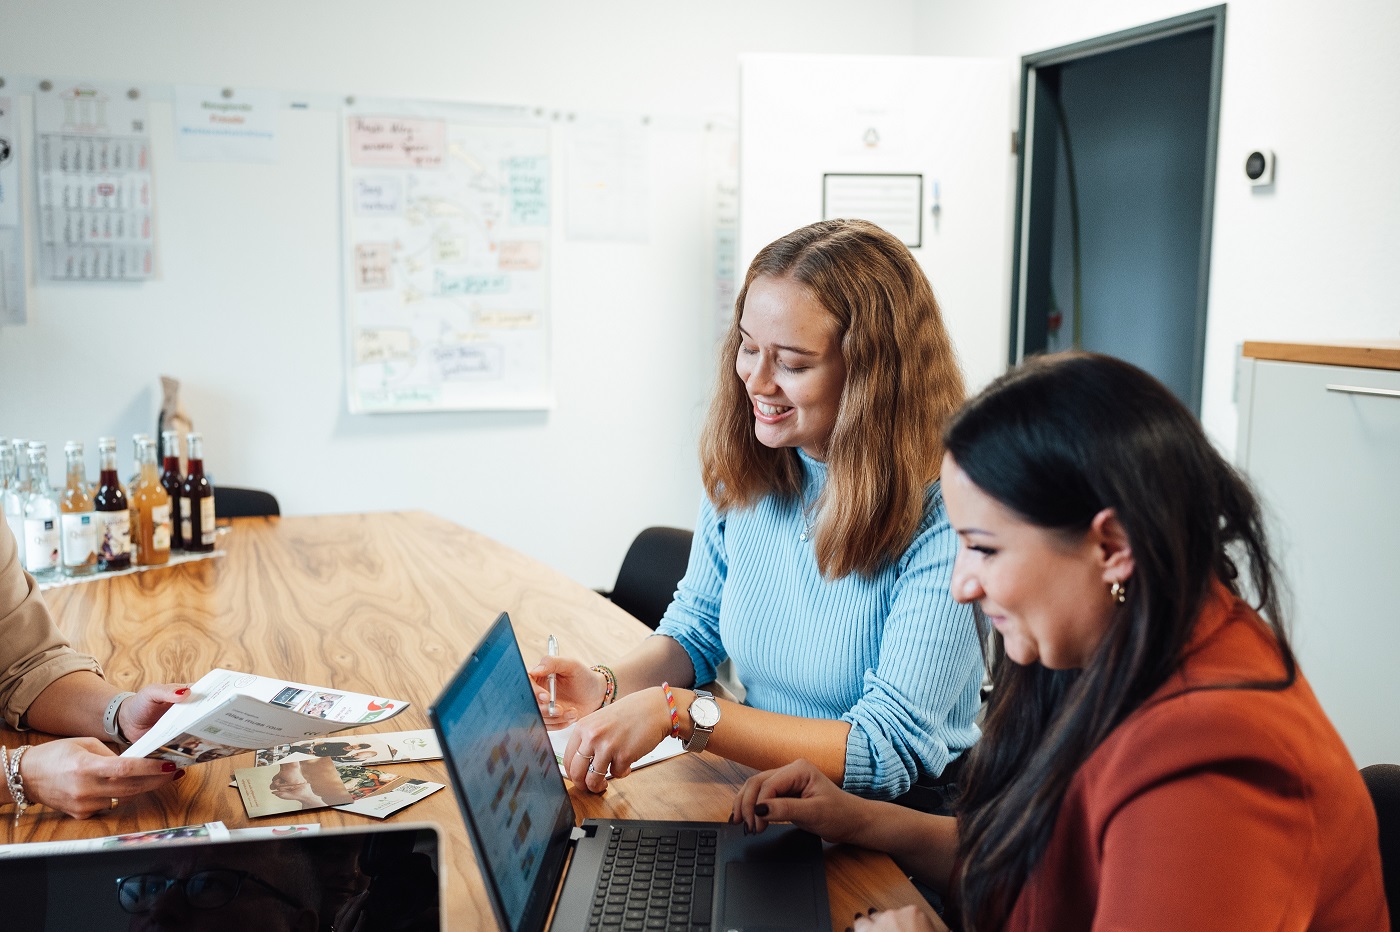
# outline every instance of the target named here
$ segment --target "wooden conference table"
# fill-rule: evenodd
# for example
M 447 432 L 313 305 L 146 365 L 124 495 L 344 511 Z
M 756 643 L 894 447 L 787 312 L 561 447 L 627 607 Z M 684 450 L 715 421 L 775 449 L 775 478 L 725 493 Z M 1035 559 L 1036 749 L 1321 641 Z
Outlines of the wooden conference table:
M 510 613 L 527 662 L 544 653 L 548 633 L 558 636 L 564 653 L 599 661 L 620 657 L 648 633 L 646 627 L 600 596 L 522 554 L 445 520 L 422 513 L 235 519 L 233 532 L 220 537 L 225 556 L 50 590 L 44 595 L 60 628 L 77 648 L 98 657 L 113 684 L 129 690 L 150 682 L 190 682 L 216 667 L 409 700 L 413 707 L 386 723 L 351 732 L 427 729 L 426 709 L 481 634 L 502 610 Z M 182 781 L 84 822 L 38 806 L 18 821 L 0 818 L 0 843 L 82 838 L 221 820 L 230 827 L 311 821 L 328 826 L 368 824 L 371 819 L 327 809 L 249 821 L 230 778 L 232 768 L 249 764 L 244 756 L 191 767 Z M 736 788 L 753 771 L 708 753 L 682 756 L 635 772 L 599 796 L 569 787 L 579 817 L 725 820 Z M 495 921 L 451 787 L 393 816 L 391 821 L 437 823 L 443 840 L 446 930 L 489 929 Z M 924 900 L 887 856 L 844 846 L 828 848 L 827 868 L 834 928 L 843 929 L 856 911 L 919 904 Z M 442 762 L 391 765 L 396 773 L 449 784 Z M 0 744 L 42 741 L 0 728 Z

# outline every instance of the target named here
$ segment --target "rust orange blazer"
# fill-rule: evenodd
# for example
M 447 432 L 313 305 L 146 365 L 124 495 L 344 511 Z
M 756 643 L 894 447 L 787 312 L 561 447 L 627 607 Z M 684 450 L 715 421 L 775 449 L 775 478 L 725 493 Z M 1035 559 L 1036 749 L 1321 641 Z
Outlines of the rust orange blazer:
M 1281 679 L 1284 670 L 1270 632 L 1253 610 L 1217 583 L 1194 632 L 1182 668 L 1098 747 L 1070 784 L 1047 850 L 1018 897 L 1007 927 L 1016 930 L 1340 930 L 1388 931 L 1374 809 L 1356 766 L 1302 675 L 1287 690 L 1199 689 L 1205 685 Z

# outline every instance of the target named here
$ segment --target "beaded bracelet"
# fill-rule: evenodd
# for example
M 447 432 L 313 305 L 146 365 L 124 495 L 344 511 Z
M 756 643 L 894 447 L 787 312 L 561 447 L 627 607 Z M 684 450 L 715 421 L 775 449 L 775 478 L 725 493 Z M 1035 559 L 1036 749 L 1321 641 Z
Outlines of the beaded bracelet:
M 15 815 L 16 826 L 20 816 L 29 804 L 24 792 L 20 768 L 21 759 L 30 746 L 24 745 L 10 753 L 5 748 L 4 773 L 7 787 L 16 806 Z
M 617 692 L 617 686 L 615 674 L 609 667 L 602 665 L 595 665 L 590 668 L 592 672 L 600 673 L 605 678 L 605 691 L 602 706 L 605 706 L 615 701 Z
M 680 729 L 679 716 L 674 697 L 671 688 L 668 683 L 664 682 L 661 685 L 669 710 L 671 725 L 670 734 L 672 738 L 679 738 Z

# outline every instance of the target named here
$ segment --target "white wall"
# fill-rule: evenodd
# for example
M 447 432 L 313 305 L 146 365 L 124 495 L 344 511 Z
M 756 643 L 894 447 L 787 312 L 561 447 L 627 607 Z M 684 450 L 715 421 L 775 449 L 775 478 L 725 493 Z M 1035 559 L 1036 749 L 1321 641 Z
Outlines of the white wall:
M 1215 441 L 1226 451 L 1234 449 L 1237 415 L 1233 392 L 1237 344 L 1245 340 L 1329 340 L 1400 337 L 1400 304 L 1396 284 L 1396 263 L 1400 253 L 1400 173 L 1392 169 L 1400 143 L 1400 70 L 1394 55 L 1400 44 L 1400 5 L 1391 0 L 1356 0 L 1326 5 L 1292 0 L 1233 0 L 1227 6 L 1225 47 L 1202 420 Z M 1086 0 L 1074 3 L 1037 0 L 984 0 L 978 3 L 925 0 L 918 9 L 918 54 L 1006 57 L 1018 70 L 1020 56 L 1193 11 L 1207 5 L 1179 0 Z M 1254 147 L 1271 147 L 1279 157 L 1273 192 L 1252 191 L 1242 174 L 1245 156 Z
M 713 317 L 704 214 L 702 120 L 735 116 L 740 52 L 911 53 L 917 0 L 718 2 L 699 7 L 630 0 L 597 5 L 543 0 L 494 5 L 422 0 L 388 4 L 356 0 L 246 1 L 238 4 L 0 0 L 0 74 L 451 99 L 659 117 L 651 134 L 651 240 L 643 245 L 577 243 L 554 237 L 552 299 L 556 408 L 550 412 L 350 416 L 345 403 L 340 299 L 336 116 L 327 110 L 281 114 L 281 165 L 181 163 L 171 149 L 169 104 L 152 104 L 161 279 L 140 286 L 30 285 L 28 324 L 0 330 L 0 434 L 62 441 L 153 429 L 161 372 L 182 378 L 187 409 L 206 436 L 206 457 L 216 480 L 272 489 L 290 514 L 426 508 L 516 547 L 592 586 L 610 585 L 630 538 L 648 524 L 692 525 L 699 494 L 695 440 L 713 374 Z

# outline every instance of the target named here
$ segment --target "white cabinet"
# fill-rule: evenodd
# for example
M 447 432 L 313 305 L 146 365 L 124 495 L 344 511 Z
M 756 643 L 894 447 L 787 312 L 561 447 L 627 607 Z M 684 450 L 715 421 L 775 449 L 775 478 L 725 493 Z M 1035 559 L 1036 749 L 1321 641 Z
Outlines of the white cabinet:
M 1378 344 L 1342 352 L 1339 347 L 1246 343 L 1240 366 L 1240 426 L 1237 459 L 1265 503 L 1273 548 L 1287 586 L 1285 608 L 1300 666 L 1360 767 L 1379 762 L 1400 763 L 1400 344 Z M 1339 361 L 1362 362 L 1364 366 L 1325 364 Z

